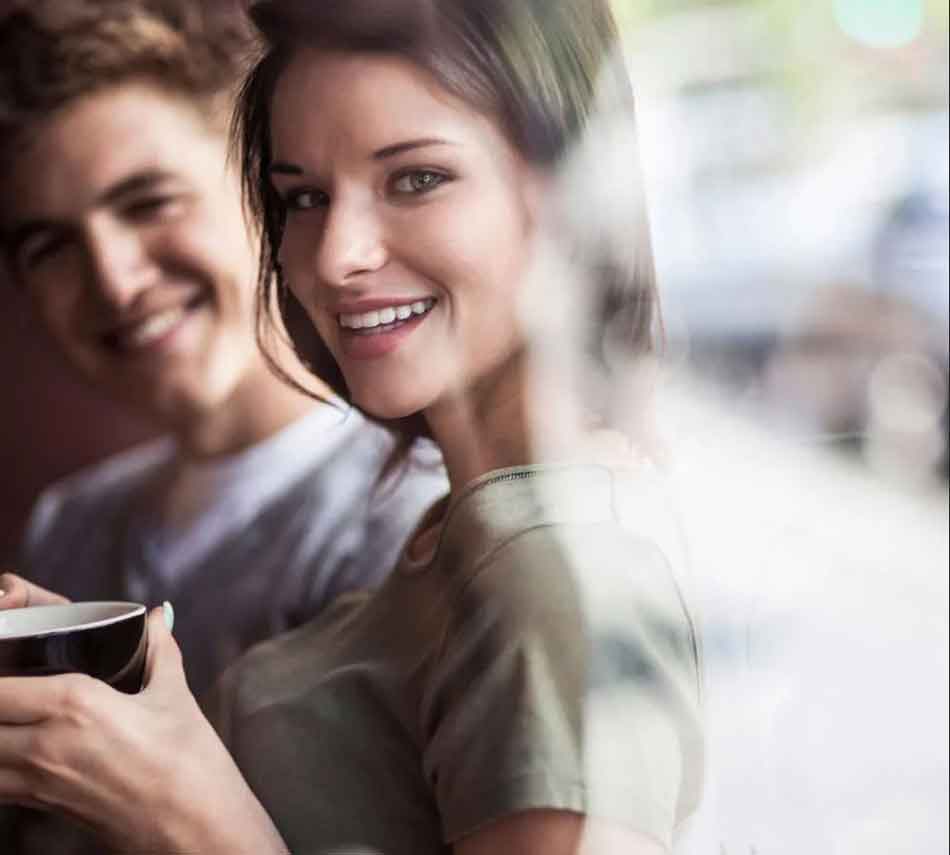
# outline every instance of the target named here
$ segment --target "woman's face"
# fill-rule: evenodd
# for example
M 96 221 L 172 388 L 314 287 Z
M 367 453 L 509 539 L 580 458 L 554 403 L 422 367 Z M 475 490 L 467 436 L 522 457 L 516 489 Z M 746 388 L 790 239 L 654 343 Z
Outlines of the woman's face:
M 298 52 L 279 80 L 272 103 L 272 184 L 286 207 L 286 225 L 279 256 L 285 278 L 339 364 L 355 403 L 378 417 L 394 418 L 429 409 L 491 381 L 522 345 L 516 309 L 517 292 L 530 262 L 541 183 L 538 173 L 524 162 L 495 122 L 443 90 L 428 74 L 402 58 L 384 55 L 321 52 L 307 48 Z

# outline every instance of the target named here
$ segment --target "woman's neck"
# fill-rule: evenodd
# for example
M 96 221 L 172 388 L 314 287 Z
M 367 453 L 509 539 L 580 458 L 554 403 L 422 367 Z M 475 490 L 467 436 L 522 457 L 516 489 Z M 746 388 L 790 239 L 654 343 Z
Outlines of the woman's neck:
M 427 410 L 425 415 L 434 439 L 441 448 L 453 495 L 476 478 L 492 470 L 535 463 L 558 462 L 594 462 L 629 463 L 649 454 L 649 446 L 632 440 L 629 435 L 603 425 L 582 408 L 578 390 L 567 388 L 563 378 L 531 368 L 523 355 L 519 355 L 488 379 L 462 394 L 442 401 Z
M 467 483 L 491 470 L 530 463 L 532 457 L 525 389 L 525 380 L 521 357 L 513 357 L 508 364 L 462 393 L 449 396 L 426 410 L 425 416 L 434 439 L 441 449 L 452 491 L 456 493 Z

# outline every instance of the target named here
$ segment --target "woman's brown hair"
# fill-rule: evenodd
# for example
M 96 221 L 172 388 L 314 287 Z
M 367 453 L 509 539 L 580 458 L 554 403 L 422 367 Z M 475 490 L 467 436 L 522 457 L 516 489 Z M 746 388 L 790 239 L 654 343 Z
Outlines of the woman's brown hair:
M 570 155 L 595 117 L 606 112 L 633 117 L 633 92 L 620 55 L 620 40 L 607 0 L 347 0 L 343 2 L 308 2 L 304 0 L 259 0 L 249 11 L 264 45 L 263 54 L 247 78 L 238 98 L 231 136 L 241 165 L 245 200 L 262 229 L 257 334 L 266 355 L 273 328 L 271 313 L 276 305 L 299 355 L 306 353 L 310 368 L 344 398 L 349 397 L 341 371 L 284 281 L 278 258 L 284 227 L 283 205 L 267 178 L 271 160 L 270 104 L 278 79 L 299 47 L 400 55 L 428 72 L 441 86 L 479 111 L 497 118 L 520 154 L 530 163 L 552 172 Z M 598 280 L 598 299 L 587 344 L 593 356 L 605 367 L 617 351 L 640 355 L 654 350 L 657 307 L 654 267 L 645 217 L 630 235 L 633 253 L 604 253 L 597 238 L 592 274 Z M 399 426 L 410 438 L 424 430 L 418 417 Z M 635 150 L 629 153 L 637 193 L 641 193 Z

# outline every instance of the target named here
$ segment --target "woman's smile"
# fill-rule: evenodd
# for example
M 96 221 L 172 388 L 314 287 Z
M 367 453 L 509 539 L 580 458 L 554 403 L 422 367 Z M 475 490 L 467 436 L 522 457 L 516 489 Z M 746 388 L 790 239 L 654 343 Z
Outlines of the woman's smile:
M 374 359 L 384 356 L 400 346 L 403 341 L 423 324 L 436 304 L 435 298 L 424 298 L 409 301 L 385 302 L 380 308 L 370 307 L 371 300 L 361 309 L 355 308 L 337 315 L 343 352 L 349 357 L 355 359 Z

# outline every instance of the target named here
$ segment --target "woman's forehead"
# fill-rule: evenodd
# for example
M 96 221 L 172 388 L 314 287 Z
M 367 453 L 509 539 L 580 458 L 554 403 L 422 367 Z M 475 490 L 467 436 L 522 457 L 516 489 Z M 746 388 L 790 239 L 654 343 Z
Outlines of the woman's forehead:
M 500 132 L 494 121 L 445 89 L 424 69 L 405 58 L 394 54 L 337 52 L 302 47 L 296 52 L 277 81 L 271 107 L 271 131 L 275 157 L 286 156 L 299 149 L 312 151 L 336 144 L 354 146 L 365 154 L 400 141 L 421 136 L 444 139 L 458 145 L 500 137 Z
M 457 109 L 464 106 L 420 65 L 399 54 L 378 52 L 334 51 L 302 46 L 296 50 L 275 85 L 274 110 L 279 109 L 283 103 L 295 107 L 303 106 L 309 101 L 313 108 L 331 105 L 339 108 L 349 103 L 356 109 L 368 105 L 390 103 L 389 113 L 397 109 L 410 110 L 414 107 L 432 109 L 436 103 Z M 400 99 L 395 103 L 387 102 L 394 96 Z

